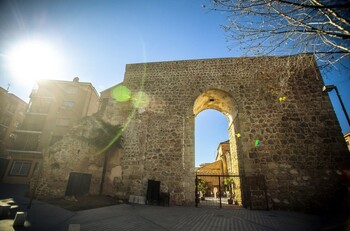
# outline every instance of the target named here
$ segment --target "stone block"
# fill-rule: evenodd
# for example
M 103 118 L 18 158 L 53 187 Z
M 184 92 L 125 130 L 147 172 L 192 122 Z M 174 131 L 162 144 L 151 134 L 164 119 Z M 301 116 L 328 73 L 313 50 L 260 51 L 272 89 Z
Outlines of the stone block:
M 6 203 L 7 204 L 1 204 L 0 207 L 0 217 L 4 217 L 8 216 L 10 211 L 11 205 L 10 205 Z
M 69 224 L 68 231 L 80 231 L 80 224 Z

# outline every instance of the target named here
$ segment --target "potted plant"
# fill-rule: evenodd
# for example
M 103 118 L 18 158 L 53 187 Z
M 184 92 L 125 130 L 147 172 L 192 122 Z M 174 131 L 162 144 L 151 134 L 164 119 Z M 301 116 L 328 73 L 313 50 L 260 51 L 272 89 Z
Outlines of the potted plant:
M 229 193 L 228 204 L 233 204 L 233 200 L 235 196 L 233 190 L 235 187 L 235 183 L 233 178 L 225 178 L 224 181 L 224 183 L 229 190 Z
M 201 200 L 205 200 L 205 194 L 208 188 L 208 186 L 206 182 L 202 179 L 199 178 L 198 181 L 198 191 L 202 193 L 202 196 L 200 198 Z

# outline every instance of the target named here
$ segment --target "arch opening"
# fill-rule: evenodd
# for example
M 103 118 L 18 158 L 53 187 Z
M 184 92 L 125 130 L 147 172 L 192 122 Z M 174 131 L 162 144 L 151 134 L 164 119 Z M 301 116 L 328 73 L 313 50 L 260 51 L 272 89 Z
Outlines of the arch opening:
M 225 142 L 229 140 L 228 133 L 228 121 L 226 116 L 222 112 L 212 109 L 207 109 L 200 112 L 195 118 L 195 147 L 197 147 L 195 151 L 195 164 L 196 168 L 202 165 L 216 161 L 217 150 L 220 143 Z
M 209 109 L 213 109 L 220 112 L 225 115 L 228 121 L 228 141 L 222 141 L 222 143 L 217 143 L 218 147 L 216 155 L 215 162 L 213 162 L 213 166 L 215 166 L 215 163 L 220 162 L 221 169 L 217 172 L 213 172 L 214 176 L 215 175 L 240 176 L 239 167 L 238 155 L 237 148 L 237 138 L 238 136 L 235 131 L 235 120 L 238 114 L 237 105 L 233 97 L 227 92 L 222 90 L 216 89 L 209 89 L 198 96 L 194 103 L 193 109 L 193 113 L 195 117 L 200 113 L 205 110 Z M 234 188 L 235 202 L 242 206 L 242 197 L 241 182 L 240 177 L 232 177 Z M 222 148 L 224 144 L 230 146 L 227 148 Z M 196 172 L 201 171 L 200 168 Z M 195 149 L 198 148 L 195 144 Z

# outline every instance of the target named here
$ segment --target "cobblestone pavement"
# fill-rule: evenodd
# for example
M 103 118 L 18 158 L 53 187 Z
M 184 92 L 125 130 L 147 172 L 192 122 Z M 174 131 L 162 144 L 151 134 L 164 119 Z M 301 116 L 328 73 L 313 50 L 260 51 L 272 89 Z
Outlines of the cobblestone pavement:
M 320 221 L 318 217 L 308 215 L 289 212 L 273 211 L 253 211 L 239 208 L 233 209 L 178 207 L 165 207 L 134 205 L 125 204 L 78 212 L 71 218 L 52 229 L 54 231 L 67 231 L 70 224 L 79 224 L 82 231 L 89 231 L 102 230 L 106 231 L 119 230 L 135 231 L 146 230 L 157 230 L 161 231 L 168 230 L 188 230 L 197 231 L 228 230 L 281 230 L 285 231 L 306 230 L 320 230 Z
M 37 231 L 68 231 L 70 226 L 74 225 L 80 229 L 71 229 L 71 231 L 97 231 L 101 230 L 106 231 L 112 230 L 131 231 L 147 230 L 158 231 L 180 230 L 185 231 L 241 230 L 246 231 L 252 230 L 256 231 L 279 230 L 283 231 L 324 230 L 350 230 L 350 220 L 342 219 L 338 221 L 327 222 L 325 219 L 316 216 L 299 213 L 282 211 L 264 211 L 250 210 L 238 207 L 209 208 L 205 207 L 200 208 L 172 206 L 168 207 L 132 204 L 123 204 L 88 210 L 73 212 L 39 201 L 34 200 L 30 209 L 27 208 L 29 198 L 25 198 L 23 193 L 19 194 L 16 191 L 6 190 L 2 186 L 0 189 L 0 200 L 10 196 L 19 206 L 17 210 L 27 212 L 27 218 L 24 227 L 16 228 L 12 227 L 14 216 L 0 218 L 0 231 L 12 231 L 16 230 Z M 342 224 L 341 228 L 338 224 Z

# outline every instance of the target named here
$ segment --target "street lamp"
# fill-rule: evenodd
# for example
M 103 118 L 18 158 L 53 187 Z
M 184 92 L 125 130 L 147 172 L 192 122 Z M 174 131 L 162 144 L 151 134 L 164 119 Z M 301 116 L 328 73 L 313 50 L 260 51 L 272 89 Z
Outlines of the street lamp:
M 347 120 L 347 121 L 350 126 L 350 122 L 349 117 L 346 110 L 341 98 L 338 91 L 337 87 L 334 85 L 325 85 L 324 87 L 323 85 L 322 91 L 325 92 L 329 92 L 333 90 L 334 88 L 336 92 L 336 93 L 341 105 L 342 109 L 343 110 Z

